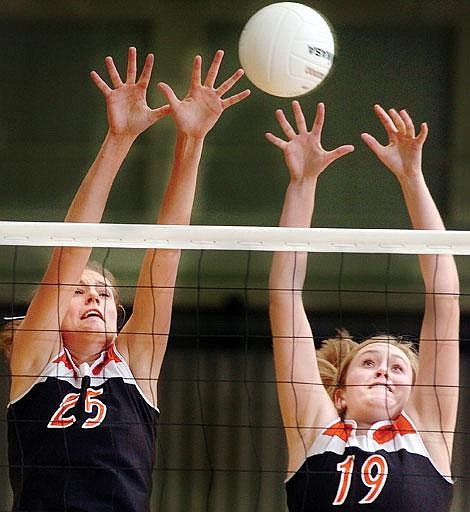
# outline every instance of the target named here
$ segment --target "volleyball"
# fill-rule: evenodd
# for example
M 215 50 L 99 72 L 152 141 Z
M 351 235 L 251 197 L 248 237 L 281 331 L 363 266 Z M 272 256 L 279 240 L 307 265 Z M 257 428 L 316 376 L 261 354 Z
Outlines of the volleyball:
M 257 88 L 271 95 L 282 97 L 291 97 L 303 95 L 311 91 L 321 84 L 331 70 L 335 51 L 334 35 L 327 20 L 317 11 L 305 5 L 292 2 L 281 2 L 269 5 L 256 12 L 248 21 L 242 31 L 239 41 L 239 59 L 247 77 Z

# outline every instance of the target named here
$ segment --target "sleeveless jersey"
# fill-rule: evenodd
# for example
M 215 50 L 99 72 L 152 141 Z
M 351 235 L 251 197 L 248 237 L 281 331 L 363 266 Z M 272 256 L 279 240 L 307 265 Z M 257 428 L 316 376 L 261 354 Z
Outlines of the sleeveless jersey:
M 8 405 L 8 424 L 10 479 L 14 496 L 13 511 L 80 512 L 142 512 L 148 510 L 155 449 L 156 420 L 159 412 L 147 401 L 123 358 L 112 344 L 90 367 L 86 362 L 77 368 L 66 348 L 47 366 L 43 373 L 26 393 Z
M 380 421 L 373 425 L 365 436 L 356 435 L 356 423 L 351 420 L 333 422 L 320 434 L 311 447 L 303 464 L 286 482 L 288 508 L 290 512 L 399 512 L 418 512 L 422 511 L 447 512 L 450 507 L 453 487 L 451 479 L 441 474 L 434 466 L 419 434 L 409 418 L 403 412 L 395 421 Z

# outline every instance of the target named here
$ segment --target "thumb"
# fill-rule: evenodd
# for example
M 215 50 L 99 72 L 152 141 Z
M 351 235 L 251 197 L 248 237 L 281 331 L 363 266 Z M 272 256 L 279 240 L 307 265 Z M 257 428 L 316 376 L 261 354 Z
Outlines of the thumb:
M 167 104 L 156 109 L 152 109 L 151 115 L 152 119 L 153 124 L 154 123 L 160 119 L 170 114 L 171 110 L 171 106 Z
M 157 85 L 161 92 L 169 102 L 171 108 L 175 107 L 179 101 L 172 88 L 167 84 L 163 82 L 161 82 L 157 84 Z
M 361 137 L 364 143 L 378 156 L 383 148 L 383 146 L 371 135 L 367 133 L 363 133 L 362 132 Z
M 329 152 L 328 151 L 329 159 L 330 163 L 331 163 L 340 158 L 354 151 L 354 149 L 355 149 L 353 145 L 343 145 Z

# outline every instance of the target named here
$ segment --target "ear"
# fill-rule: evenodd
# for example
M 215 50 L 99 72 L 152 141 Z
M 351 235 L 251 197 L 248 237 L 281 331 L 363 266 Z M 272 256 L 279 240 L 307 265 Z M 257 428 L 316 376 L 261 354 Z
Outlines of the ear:
M 117 312 L 117 330 L 121 330 L 125 323 L 126 319 L 126 311 L 123 305 L 122 304 L 118 304 L 116 308 Z
M 334 396 L 334 405 L 335 407 L 338 411 L 340 413 L 344 412 L 346 408 L 346 402 L 344 396 L 344 390 L 340 388 L 339 388 L 335 391 Z

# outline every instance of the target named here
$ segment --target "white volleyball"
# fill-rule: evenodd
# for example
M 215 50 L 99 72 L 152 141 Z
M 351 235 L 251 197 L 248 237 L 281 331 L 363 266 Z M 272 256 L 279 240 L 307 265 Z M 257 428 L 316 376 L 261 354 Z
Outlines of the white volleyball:
M 292 2 L 282 2 L 269 5 L 256 12 L 247 22 L 241 34 L 239 42 L 239 59 L 248 79 L 261 90 L 272 95 L 282 97 L 291 97 L 303 95 L 313 90 L 325 79 L 332 67 L 335 51 L 334 36 L 329 24 L 323 16 L 315 10 L 305 5 Z

